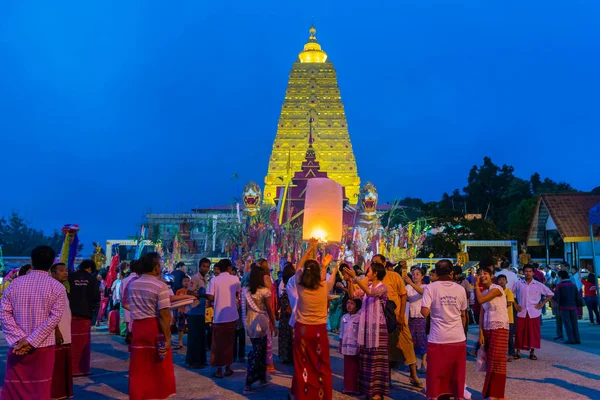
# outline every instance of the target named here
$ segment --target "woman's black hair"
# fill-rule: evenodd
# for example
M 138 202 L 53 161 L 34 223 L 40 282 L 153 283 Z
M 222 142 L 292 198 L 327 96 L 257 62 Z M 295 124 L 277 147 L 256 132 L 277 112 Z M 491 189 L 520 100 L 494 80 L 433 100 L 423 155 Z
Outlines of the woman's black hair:
M 462 267 L 458 265 L 454 265 L 453 268 L 454 279 L 456 279 L 461 276 L 463 272 L 462 271 Z
M 380 263 L 372 263 L 370 267 L 373 273 L 379 281 L 383 280 L 386 274 L 386 269 L 384 265 Z
M 592 272 L 591 271 L 588 275 L 587 280 L 588 282 L 593 284 L 595 285 L 597 281 L 595 274 Z
M 23 276 L 27 274 L 31 269 L 32 268 L 31 264 L 25 264 L 19 268 L 18 275 L 16 276 Z
M 249 287 L 252 294 L 255 294 L 258 289 L 264 286 L 264 278 L 265 274 L 263 268 L 256 266 L 251 269 L 249 280 Z
M 304 266 L 304 271 L 301 277 L 299 284 L 300 284 L 307 289 L 314 290 L 321 286 L 321 268 L 316 260 L 308 260 Z
M 491 268 L 487 266 L 483 266 L 478 269 L 478 273 L 483 272 L 489 273 L 488 274 L 493 276 L 494 275 L 493 272 L 492 268 Z
M 288 262 L 289 263 L 286 263 L 283 269 L 282 275 L 282 279 L 285 286 L 288 282 L 290 278 L 294 276 L 295 272 L 295 269 L 292 263 Z

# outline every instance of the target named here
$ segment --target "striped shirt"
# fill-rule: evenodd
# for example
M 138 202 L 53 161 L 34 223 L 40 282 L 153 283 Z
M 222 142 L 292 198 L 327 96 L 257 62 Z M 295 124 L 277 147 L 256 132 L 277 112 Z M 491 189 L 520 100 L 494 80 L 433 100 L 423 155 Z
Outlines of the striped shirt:
M 55 345 L 55 330 L 61 319 L 68 302 L 65 288 L 61 283 L 54 279 L 46 271 L 34 270 L 28 274 L 13 281 L 2 297 L 0 305 L 0 320 L 6 340 L 11 347 L 20 340 L 25 338 L 30 345 L 35 348 L 41 348 Z
M 131 282 L 127 288 L 127 301 L 129 305 L 131 318 L 133 320 L 140 320 L 150 318 L 158 317 L 160 309 L 170 309 L 170 295 L 168 286 L 160 280 L 160 277 L 145 274 Z

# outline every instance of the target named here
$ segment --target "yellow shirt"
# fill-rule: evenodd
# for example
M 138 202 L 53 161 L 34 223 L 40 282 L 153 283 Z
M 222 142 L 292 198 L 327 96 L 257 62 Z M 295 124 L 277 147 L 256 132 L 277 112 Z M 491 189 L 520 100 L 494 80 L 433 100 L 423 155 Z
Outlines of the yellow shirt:
M 386 274 L 382 282 L 387 287 L 388 291 L 388 299 L 393 301 L 396 305 L 396 309 L 395 311 L 397 315 L 400 315 L 400 297 L 407 294 L 405 283 L 400 274 L 393 271 L 386 271 Z
M 322 281 L 321 286 L 314 290 L 310 290 L 299 284 L 297 284 L 298 295 L 297 310 L 297 322 L 307 325 L 319 325 L 327 323 L 327 309 L 328 293 L 327 282 Z
M 507 303 L 513 303 L 515 301 L 513 293 L 509 288 L 505 288 L 505 293 L 507 301 Z M 510 324 L 514 323 L 514 321 L 513 304 L 511 304 L 507 309 L 508 314 L 509 318 L 509 322 Z
M 206 308 L 205 319 L 205 323 L 213 323 L 214 311 L 213 307 L 208 307 Z

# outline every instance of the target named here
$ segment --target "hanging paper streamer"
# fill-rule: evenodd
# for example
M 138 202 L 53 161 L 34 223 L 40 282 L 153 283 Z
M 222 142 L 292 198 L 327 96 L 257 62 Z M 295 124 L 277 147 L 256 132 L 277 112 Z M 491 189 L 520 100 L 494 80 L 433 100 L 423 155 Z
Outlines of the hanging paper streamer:
M 65 264 L 70 272 L 74 272 L 74 262 L 77 255 L 77 249 L 79 242 L 78 236 L 77 236 L 79 229 L 79 225 L 75 224 L 65 224 L 61 230 L 65 235 L 65 238 L 61 249 L 60 258 L 60 262 Z
M 118 269 L 120 262 L 120 258 L 118 252 L 117 253 L 113 255 L 105 282 L 106 287 L 112 287 L 112 285 L 117 278 L 118 274 Z
M 181 247 L 179 241 L 179 234 L 176 234 L 174 239 L 173 240 L 173 249 L 171 255 L 171 262 L 169 267 L 174 268 L 175 264 L 181 261 Z

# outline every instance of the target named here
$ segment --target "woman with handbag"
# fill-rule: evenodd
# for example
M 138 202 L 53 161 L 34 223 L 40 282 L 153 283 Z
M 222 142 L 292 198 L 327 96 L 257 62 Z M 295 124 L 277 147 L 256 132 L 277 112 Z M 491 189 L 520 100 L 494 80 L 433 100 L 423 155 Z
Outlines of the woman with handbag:
M 360 313 L 360 317 L 358 343 L 360 347 L 359 358 L 359 391 L 370 399 L 378 400 L 389 394 L 390 386 L 390 378 L 388 360 L 388 327 L 386 321 L 386 314 L 387 288 L 382 281 L 387 273 L 383 264 L 373 262 L 368 271 L 367 275 L 368 285 L 358 279 L 354 270 L 348 268 L 343 271 L 352 280 L 348 291 L 351 297 L 362 297 L 363 304 Z M 395 322 L 395 315 L 392 310 L 390 323 Z M 358 286 L 355 292 L 354 284 Z

